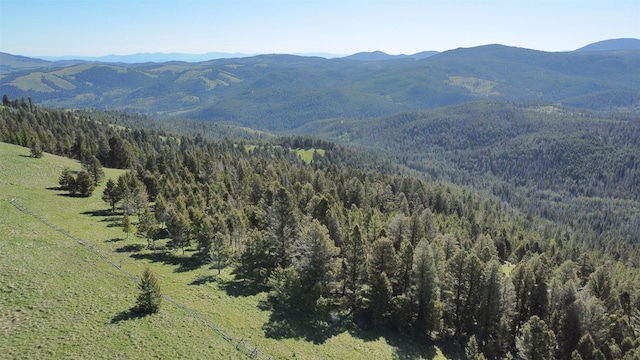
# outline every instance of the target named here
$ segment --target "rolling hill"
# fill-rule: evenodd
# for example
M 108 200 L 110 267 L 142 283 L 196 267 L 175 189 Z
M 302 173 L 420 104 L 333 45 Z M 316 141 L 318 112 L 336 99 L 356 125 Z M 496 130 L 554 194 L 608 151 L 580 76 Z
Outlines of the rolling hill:
M 420 59 L 400 57 L 386 60 L 371 61 L 374 54 L 362 55 L 366 60 L 332 59 L 287 55 L 265 55 L 243 58 L 214 60 L 196 63 L 175 62 L 132 64 L 31 62 L 4 54 L 7 63 L 29 64 L 10 67 L 0 80 L 0 91 L 12 98 L 31 97 L 34 102 L 53 107 L 86 107 L 132 111 L 160 117 L 183 117 L 201 120 L 232 122 L 248 127 L 278 131 L 289 131 L 311 121 L 335 118 L 367 118 L 391 115 L 401 111 L 427 109 L 479 100 L 522 101 L 541 101 L 599 110 L 614 110 L 637 111 L 640 105 L 640 51 L 552 53 L 495 45 L 452 50 Z
M 624 38 L 622 39 L 614 39 L 597 42 L 575 50 L 577 52 L 607 51 L 619 51 L 636 50 L 640 50 L 640 40 L 631 38 Z

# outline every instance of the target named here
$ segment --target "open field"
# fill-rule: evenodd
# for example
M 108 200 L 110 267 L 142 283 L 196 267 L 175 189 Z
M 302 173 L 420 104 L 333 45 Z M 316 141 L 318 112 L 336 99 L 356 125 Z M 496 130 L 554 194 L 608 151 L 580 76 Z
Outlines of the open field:
M 324 318 L 314 321 L 291 314 L 276 314 L 264 306 L 266 294 L 235 279 L 228 268 L 219 276 L 207 266 L 200 266 L 191 257 L 195 250 L 187 248 L 186 253 L 137 250 L 146 241 L 131 234 L 127 241 L 119 226 L 119 217 L 109 214 L 108 207 L 101 199 L 102 187 L 98 187 L 90 198 L 70 197 L 56 189 L 58 176 L 64 167 L 81 168 L 77 162 L 47 154 L 41 159 L 28 158 L 29 149 L 0 143 L 0 295 L 0 358 L 187 358 L 296 358 L 300 359 L 331 358 L 399 358 L 404 359 L 445 358 L 437 346 L 419 346 L 410 340 L 387 334 L 384 330 L 362 331 L 346 322 L 331 327 Z M 131 317 L 129 313 L 137 295 L 136 282 L 129 274 L 140 274 L 148 265 L 158 277 L 164 294 L 176 302 L 165 301 L 159 314 L 143 317 Z M 44 221 L 21 211 L 9 202 L 15 198 L 18 204 Z M 122 171 L 105 169 L 106 177 L 116 178 Z M 64 231 L 56 230 L 47 224 L 55 226 Z

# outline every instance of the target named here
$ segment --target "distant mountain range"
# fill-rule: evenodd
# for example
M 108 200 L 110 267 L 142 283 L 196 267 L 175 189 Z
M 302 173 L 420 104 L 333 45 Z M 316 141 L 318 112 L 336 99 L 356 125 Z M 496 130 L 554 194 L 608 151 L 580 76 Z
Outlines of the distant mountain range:
M 587 45 L 574 51 L 583 52 L 612 51 L 627 50 L 640 50 L 640 39 L 626 38 L 622 39 L 615 39 L 602 41 Z
M 40 59 L 51 61 L 74 60 L 79 60 L 93 62 L 124 63 L 168 62 L 172 61 L 195 62 L 199 62 L 223 58 L 238 58 L 250 56 L 254 56 L 257 54 L 230 53 L 216 52 L 210 52 L 203 54 L 171 53 L 140 53 L 124 55 L 110 55 L 93 57 L 85 56 L 39 56 Z
M 440 53 L 429 52 L 394 56 L 379 52 L 354 54 L 345 58 L 329 59 L 315 56 L 267 55 L 218 59 L 200 62 L 110 63 L 70 60 L 53 62 L 0 53 L 0 93 L 13 97 L 31 97 L 34 102 L 51 107 L 86 107 L 132 111 L 160 117 L 180 117 L 234 123 L 254 128 L 278 131 L 290 131 L 310 122 L 339 118 L 360 119 L 392 115 L 404 111 L 427 109 L 480 100 L 542 102 L 598 110 L 617 110 L 640 112 L 640 50 L 620 49 L 622 45 L 634 47 L 635 41 L 613 40 L 596 45 L 594 50 L 563 52 L 547 52 L 496 45 L 451 50 Z
M 35 59 L 54 62 L 63 61 L 85 61 L 92 62 L 125 63 L 131 64 L 135 63 L 180 61 L 185 62 L 200 62 L 218 59 L 239 58 L 256 56 L 261 54 L 232 53 L 220 52 L 210 52 L 203 54 L 175 53 L 161 53 L 139 53 L 123 55 L 89 56 L 76 56 L 72 55 L 58 56 L 36 56 Z M 375 61 L 405 59 L 409 58 L 414 59 L 423 59 L 438 54 L 438 51 L 425 51 L 410 55 L 401 54 L 399 55 L 391 55 L 378 50 L 371 52 L 361 52 L 346 56 L 337 54 L 327 53 L 300 53 L 292 54 L 298 56 L 321 57 L 329 59 L 336 58 L 345 58 L 354 60 L 369 61 Z M 640 39 L 625 38 L 623 39 L 614 39 L 597 42 L 575 50 L 583 52 L 594 51 L 635 50 L 640 50 Z
M 434 51 L 425 51 L 421 52 L 411 55 L 390 55 L 385 53 L 381 51 L 376 51 L 372 52 L 362 52 L 351 55 L 343 58 L 364 61 L 382 61 L 386 60 L 409 59 L 417 59 L 415 60 L 423 59 L 437 54 L 440 52 Z

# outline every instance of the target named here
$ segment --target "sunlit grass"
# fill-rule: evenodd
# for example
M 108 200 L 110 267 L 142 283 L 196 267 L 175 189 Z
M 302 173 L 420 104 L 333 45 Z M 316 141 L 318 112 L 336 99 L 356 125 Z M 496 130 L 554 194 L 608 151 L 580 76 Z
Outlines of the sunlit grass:
M 202 358 L 218 359 L 243 358 L 254 348 L 265 358 L 332 359 L 388 359 L 395 358 L 418 359 L 444 358 L 439 347 L 423 345 L 381 328 L 366 332 L 347 322 L 332 328 L 324 318 L 312 319 L 306 314 L 275 314 L 265 307 L 267 296 L 263 289 L 250 286 L 235 278 L 230 268 L 225 268 L 221 274 L 194 259 L 195 248 L 187 248 L 185 252 L 144 250 L 147 241 L 134 235 L 126 239 L 119 225 L 119 215 L 108 214 L 108 205 L 101 201 L 102 185 L 88 198 L 69 197 L 55 188 L 59 174 L 65 166 L 77 170 L 81 167 L 76 161 L 45 154 L 41 160 L 28 157 L 29 149 L 0 143 L 0 235 L 0 321 L 0 357 L 19 358 Z M 160 313 L 151 316 L 126 319 L 137 294 L 136 283 L 128 274 L 139 275 L 148 265 L 157 276 L 163 292 L 186 309 L 164 300 Z M 9 203 L 15 196 L 19 204 L 85 242 L 109 259 L 111 263 L 71 238 L 47 226 L 35 218 L 19 211 Z M 105 169 L 106 177 L 117 178 L 123 170 Z M 250 350 L 243 352 L 236 349 L 244 346 Z M 233 341 L 226 340 L 218 330 Z

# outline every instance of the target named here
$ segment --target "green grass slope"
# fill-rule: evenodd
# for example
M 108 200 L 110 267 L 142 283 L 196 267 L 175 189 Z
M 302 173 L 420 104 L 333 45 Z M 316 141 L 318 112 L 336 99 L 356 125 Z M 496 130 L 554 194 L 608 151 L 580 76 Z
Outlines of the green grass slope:
M 326 318 L 311 322 L 304 316 L 274 314 L 263 306 L 267 294 L 245 286 L 234 278 L 226 268 L 220 276 L 208 266 L 197 267 L 191 259 L 194 249 L 187 248 L 186 254 L 146 250 L 133 251 L 144 247 L 145 240 L 131 234 L 127 240 L 119 225 L 119 217 L 110 215 L 101 199 L 102 185 L 88 198 L 73 198 L 56 189 L 58 177 L 64 167 L 80 169 L 78 162 L 46 154 L 42 159 L 29 158 L 27 148 L 0 143 L 0 289 L 0 357 L 26 359 L 61 358 L 73 359 L 86 358 L 190 358 L 227 359 L 239 358 L 366 359 L 373 358 L 438 359 L 457 358 L 457 353 L 432 345 L 422 346 L 410 340 L 388 334 L 382 329 L 364 332 L 346 322 L 333 326 L 326 326 Z M 164 294 L 172 300 L 165 299 L 159 314 L 143 317 L 129 317 L 129 310 L 135 303 L 137 289 L 132 274 L 140 275 L 147 265 L 156 273 Z M 105 169 L 107 177 L 116 178 L 122 171 Z M 30 213 L 23 212 L 11 203 L 13 199 Z
M 78 214 L 99 204 L 99 195 L 84 199 L 61 196 L 62 192 L 46 189 L 56 185 L 55 179 L 64 166 L 80 168 L 74 161 L 46 154 L 43 159 L 27 158 L 28 149 L 0 143 L 0 231 L 3 235 L 0 242 L 0 340 L 0 357 L 22 359 L 67 358 L 246 358 L 233 345 L 188 313 L 165 301 L 163 310 L 157 315 L 126 320 L 125 315 L 135 302 L 136 284 L 132 278 L 71 238 L 53 229 L 34 217 L 18 210 L 9 201 L 15 197 L 22 206 L 89 242 L 119 236 L 117 232 Z M 117 174 L 113 171 L 107 171 L 112 176 Z M 196 337 L 199 345 L 194 347 Z

